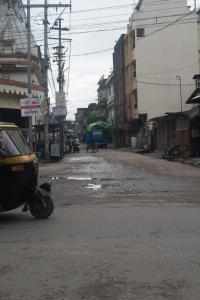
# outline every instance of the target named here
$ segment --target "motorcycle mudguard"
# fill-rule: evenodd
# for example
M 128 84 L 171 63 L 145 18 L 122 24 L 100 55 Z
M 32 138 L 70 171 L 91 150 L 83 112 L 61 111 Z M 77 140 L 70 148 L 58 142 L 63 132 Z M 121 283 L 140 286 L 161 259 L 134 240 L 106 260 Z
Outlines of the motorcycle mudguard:
M 38 187 L 41 189 L 49 193 L 51 192 L 51 186 L 49 182 L 46 182 L 42 184 Z

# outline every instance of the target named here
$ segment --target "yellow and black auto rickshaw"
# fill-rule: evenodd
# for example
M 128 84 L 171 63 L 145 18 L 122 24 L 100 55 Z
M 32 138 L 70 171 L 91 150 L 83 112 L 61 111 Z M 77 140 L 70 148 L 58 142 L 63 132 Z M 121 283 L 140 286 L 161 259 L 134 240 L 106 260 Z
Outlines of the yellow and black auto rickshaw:
M 37 218 L 47 218 L 52 214 L 54 207 L 53 202 L 49 194 L 50 190 L 50 185 L 46 183 L 38 187 L 37 183 L 38 179 L 38 160 L 36 155 L 31 152 L 22 134 L 16 125 L 9 123 L 0 123 L 0 212 L 12 210 L 23 205 L 23 211 L 30 211 L 33 216 Z

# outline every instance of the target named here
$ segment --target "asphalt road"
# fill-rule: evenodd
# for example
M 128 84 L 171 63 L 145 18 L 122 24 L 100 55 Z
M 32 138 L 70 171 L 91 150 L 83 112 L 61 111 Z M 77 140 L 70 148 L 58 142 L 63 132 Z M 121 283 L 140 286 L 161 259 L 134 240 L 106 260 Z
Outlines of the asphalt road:
M 178 163 L 166 161 L 122 151 L 108 150 L 102 150 L 97 153 L 83 153 L 67 156 L 60 162 L 41 166 L 40 181 L 52 180 L 52 192 L 56 207 L 53 215 L 47 220 L 35 220 L 28 214 L 21 213 L 19 209 L 11 212 L 0 215 L 0 300 L 23 300 L 27 299 L 42 300 L 77 300 L 81 299 L 94 300 L 146 300 L 151 299 L 200 300 L 200 186 L 199 181 L 200 169 Z

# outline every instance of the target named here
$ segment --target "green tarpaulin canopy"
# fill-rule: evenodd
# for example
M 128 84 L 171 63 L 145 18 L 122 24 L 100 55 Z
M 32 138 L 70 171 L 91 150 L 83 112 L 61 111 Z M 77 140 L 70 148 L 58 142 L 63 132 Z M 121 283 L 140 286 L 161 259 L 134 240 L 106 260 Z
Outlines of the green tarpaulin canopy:
M 90 132 L 96 128 L 101 128 L 105 129 L 109 131 L 112 129 L 111 125 L 106 122 L 102 121 L 99 121 L 88 125 L 86 128 L 86 132 Z

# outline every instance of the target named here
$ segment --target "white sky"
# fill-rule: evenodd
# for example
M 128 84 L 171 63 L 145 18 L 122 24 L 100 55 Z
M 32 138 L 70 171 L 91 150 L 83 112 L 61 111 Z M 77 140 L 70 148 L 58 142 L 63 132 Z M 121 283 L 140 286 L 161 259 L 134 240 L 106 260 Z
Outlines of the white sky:
M 81 0 L 72 0 L 72 13 L 71 17 L 72 23 L 71 35 L 72 41 L 72 52 L 70 78 L 68 101 L 68 112 L 67 119 L 73 119 L 76 111 L 77 107 L 87 107 L 89 103 L 94 102 L 97 97 L 97 82 L 103 73 L 107 77 L 112 67 L 112 50 L 98 54 L 81 56 L 73 56 L 85 53 L 98 51 L 104 49 L 113 48 L 116 42 L 122 33 L 126 32 L 126 26 L 133 11 L 133 0 L 89 0 L 85 1 Z M 42 18 L 43 10 L 37 10 L 32 11 L 32 25 L 33 33 L 38 44 L 42 46 L 43 44 L 43 33 Z M 92 33 L 76 34 L 82 31 L 115 28 L 113 27 L 119 27 L 124 29 Z M 59 10 L 56 15 L 55 9 L 49 9 L 49 18 L 50 26 L 52 26 L 56 17 L 62 9 Z M 76 12 L 82 10 L 97 8 L 117 6 L 120 5 L 128 5 L 123 7 L 117 8 L 99 10 L 87 12 Z M 69 25 L 69 9 L 67 8 L 62 16 L 63 20 L 63 27 Z M 57 89 L 58 87 L 56 80 L 57 76 L 57 65 L 52 63 L 54 81 Z M 49 50 L 51 57 L 53 53 L 52 47 L 57 45 L 55 40 L 49 40 Z M 57 36 L 58 32 L 56 31 L 52 31 L 49 36 Z M 31 0 L 31 4 L 44 2 L 39 0 Z M 63 37 L 69 37 L 69 35 L 63 32 Z M 57 1 L 49 0 L 49 3 L 57 3 Z M 51 86 L 53 87 L 53 84 L 50 73 Z M 68 3 L 68 0 L 60 2 L 63 3 Z M 102 23 L 94 26 L 93 23 Z M 52 99 L 51 88 L 49 93 Z M 107 22 L 114 22 L 110 24 L 104 24 Z M 67 72 L 65 74 L 67 78 Z

